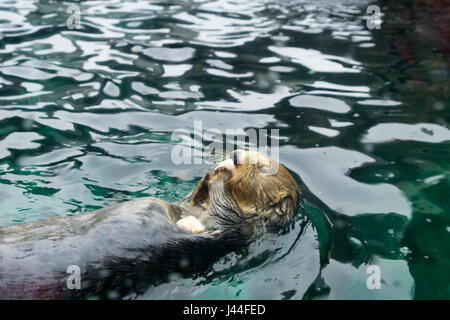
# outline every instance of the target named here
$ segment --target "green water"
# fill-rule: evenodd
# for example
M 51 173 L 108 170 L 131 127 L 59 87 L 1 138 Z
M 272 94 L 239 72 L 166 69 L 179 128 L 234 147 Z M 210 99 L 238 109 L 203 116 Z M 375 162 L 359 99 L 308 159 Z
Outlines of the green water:
M 280 129 L 280 161 L 294 173 L 303 191 L 300 212 L 295 221 L 278 235 L 268 235 L 245 250 L 225 256 L 205 274 L 174 280 L 149 290 L 139 299 L 414 299 L 450 299 L 450 196 L 449 63 L 447 29 L 438 19 L 444 10 L 412 9 L 410 4 L 391 6 L 378 3 L 384 16 L 380 29 L 368 30 L 364 14 L 369 2 L 353 1 L 92 1 L 80 2 L 81 29 L 68 29 L 68 1 L 0 1 L 0 226 L 89 211 L 118 202 L 148 195 L 171 201 L 178 200 L 191 191 L 210 165 L 176 165 L 171 161 L 172 131 L 181 128 L 192 131 L 195 121 L 202 121 L 204 129 Z M 369 290 L 367 267 L 378 266 L 381 273 L 381 288 Z

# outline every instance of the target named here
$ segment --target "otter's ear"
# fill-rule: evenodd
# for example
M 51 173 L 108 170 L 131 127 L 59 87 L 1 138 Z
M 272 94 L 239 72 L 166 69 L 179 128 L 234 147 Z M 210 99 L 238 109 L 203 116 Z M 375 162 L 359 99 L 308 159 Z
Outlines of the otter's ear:
M 271 209 L 267 210 L 264 215 L 267 219 L 267 227 L 282 227 L 285 223 L 291 219 L 298 209 L 298 205 L 294 199 L 289 195 L 280 199 L 278 203 L 271 207 Z
M 271 228 L 277 228 L 281 227 L 292 218 L 297 211 L 298 207 L 298 204 L 295 199 L 291 198 L 293 197 L 289 195 L 278 199 L 269 207 L 264 208 L 263 210 L 259 212 L 259 215 L 264 217 L 266 223 L 266 227 Z
M 298 208 L 298 204 L 294 202 L 294 198 L 293 200 L 291 196 L 285 196 L 281 201 L 279 205 L 280 209 L 280 213 L 278 213 L 282 216 L 285 216 L 291 218 L 296 212 Z

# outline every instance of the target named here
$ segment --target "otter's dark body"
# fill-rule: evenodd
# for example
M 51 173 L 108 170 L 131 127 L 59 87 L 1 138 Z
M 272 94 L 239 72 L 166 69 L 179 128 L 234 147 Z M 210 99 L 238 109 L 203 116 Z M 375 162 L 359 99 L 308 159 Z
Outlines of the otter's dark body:
M 131 292 L 139 292 L 151 285 L 166 280 L 168 275 L 172 272 L 184 274 L 194 271 L 200 271 L 212 261 L 227 252 L 240 246 L 240 241 L 234 229 L 214 235 L 207 233 L 197 235 L 180 230 L 174 223 L 181 214 L 181 207 L 152 198 L 141 198 L 89 213 L 79 215 L 17 225 L 0 230 L 0 299 L 56 299 L 97 297 L 108 298 L 108 293 L 114 292 L 113 297 L 120 298 Z M 81 289 L 67 289 L 67 280 L 70 275 L 66 269 L 72 265 L 78 266 L 81 271 Z
M 251 156 L 256 154 L 237 150 L 232 153 L 232 158 L 223 162 L 213 171 L 206 174 L 192 193 L 179 203 L 170 203 L 150 198 L 141 198 L 89 213 L 17 225 L 0 230 L 0 299 L 32 298 L 37 299 L 61 299 L 97 297 L 102 298 L 121 298 L 131 293 L 141 293 L 149 286 L 166 280 L 171 273 L 184 274 L 204 271 L 212 262 L 226 253 L 244 247 L 267 230 L 282 226 L 294 215 L 298 207 L 298 186 L 287 170 L 280 165 L 274 174 L 269 174 L 268 168 L 278 163 L 264 155 L 258 163 L 249 162 Z M 182 230 L 177 224 L 182 216 L 197 216 L 205 226 L 204 232 L 197 234 Z M 81 289 L 68 289 L 68 266 L 77 266 L 81 272 Z

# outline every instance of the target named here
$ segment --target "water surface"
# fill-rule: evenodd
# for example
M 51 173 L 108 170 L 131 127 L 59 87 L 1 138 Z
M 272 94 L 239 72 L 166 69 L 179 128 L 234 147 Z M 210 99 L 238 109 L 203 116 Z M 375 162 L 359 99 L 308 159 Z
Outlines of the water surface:
M 368 1 L 248 1 L 235 0 L 189 1 L 82 1 L 80 29 L 67 28 L 69 1 L 0 1 L 0 226 L 85 212 L 137 197 L 151 196 L 170 201 L 179 200 L 191 191 L 210 165 L 174 165 L 170 154 L 177 142 L 171 140 L 172 131 L 181 128 L 194 132 L 194 121 L 202 121 L 203 129 L 280 129 L 280 161 L 294 173 L 303 190 L 302 207 L 293 223 L 277 235 L 267 235 L 242 252 L 232 253 L 214 264 L 207 273 L 150 288 L 140 299 L 407 299 L 450 298 L 450 159 L 448 38 L 443 25 L 435 23 L 441 13 L 409 6 L 388 7 L 379 2 L 384 17 L 381 29 L 368 30 L 365 13 Z M 382 274 L 381 289 L 369 290 L 366 284 L 369 265 L 379 266 Z

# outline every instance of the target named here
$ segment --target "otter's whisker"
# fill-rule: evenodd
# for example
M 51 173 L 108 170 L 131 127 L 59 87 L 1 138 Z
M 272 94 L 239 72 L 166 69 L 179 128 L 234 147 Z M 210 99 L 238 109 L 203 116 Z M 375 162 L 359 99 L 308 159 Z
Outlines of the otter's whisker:
M 223 150 L 212 150 L 210 153 L 209 157 L 208 155 L 208 162 L 212 162 L 214 164 L 220 163 L 221 162 L 227 158 L 228 156 L 227 152 Z

